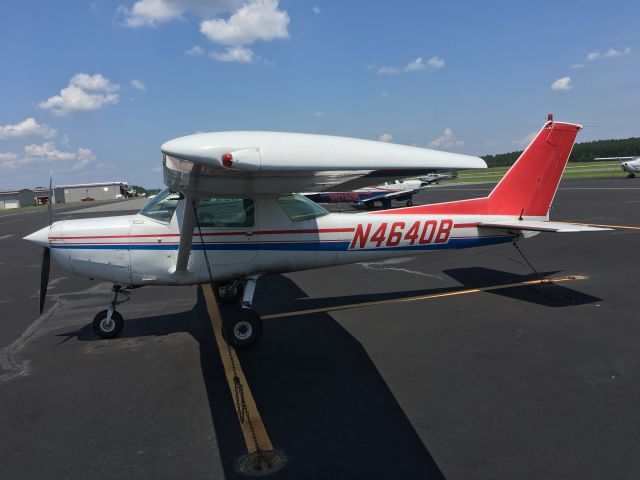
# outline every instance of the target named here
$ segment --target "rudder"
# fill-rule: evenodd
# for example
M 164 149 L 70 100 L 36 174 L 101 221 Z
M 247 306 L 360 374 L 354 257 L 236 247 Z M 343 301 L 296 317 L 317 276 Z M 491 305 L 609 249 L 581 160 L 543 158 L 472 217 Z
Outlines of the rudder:
M 518 215 L 522 217 L 548 217 L 548 212 L 575 141 L 578 132 L 582 127 L 576 124 L 562 123 L 550 120 L 546 124 L 490 194 L 488 198 L 488 210 L 491 215 Z

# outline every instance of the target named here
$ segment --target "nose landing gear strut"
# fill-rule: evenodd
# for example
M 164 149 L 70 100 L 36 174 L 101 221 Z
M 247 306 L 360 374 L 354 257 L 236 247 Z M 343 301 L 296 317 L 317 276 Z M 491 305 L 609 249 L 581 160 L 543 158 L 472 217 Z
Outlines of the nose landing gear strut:
M 112 299 L 108 309 L 100 312 L 94 317 L 92 324 L 93 331 L 100 337 L 105 339 L 109 339 L 117 337 L 124 327 L 124 320 L 121 314 L 116 311 L 116 306 L 129 300 L 131 294 L 121 285 L 113 285 L 112 290 Z M 121 294 L 127 298 L 119 301 L 117 296 Z

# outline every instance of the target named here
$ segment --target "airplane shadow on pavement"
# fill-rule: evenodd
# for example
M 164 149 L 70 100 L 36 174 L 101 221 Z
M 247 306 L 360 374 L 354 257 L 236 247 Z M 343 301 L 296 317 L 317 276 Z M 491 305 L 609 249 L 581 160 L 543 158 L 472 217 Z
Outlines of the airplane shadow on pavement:
M 238 351 L 241 364 L 272 443 L 286 458 L 286 465 L 267 478 L 381 478 L 390 479 L 403 478 L 444 479 L 443 475 L 361 344 L 328 314 L 320 313 L 306 316 L 266 320 L 263 338 L 255 347 Z M 237 462 L 247 452 L 236 413 L 235 400 L 230 393 L 202 293 L 199 287 L 197 303 L 191 311 L 171 315 L 128 319 L 122 336 L 128 338 L 182 332 L 190 333 L 199 343 L 201 366 L 218 445 L 226 478 L 248 478 L 236 470 Z M 256 296 L 257 311 L 288 309 L 296 299 L 306 295 L 295 283 L 280 274 L 261 280 Z M 60 335 L 84 341 L 98 341 L 89 324 L 78 331 Z
M 296 298 L 289 299 L 289 303 L 285 306 L 282 302 L 267 305 L 267 311 L 259 311 L 263 315 L 284 312 L 316 309 L 355 305 L 375 301 L 390 301 L 413 297 L 435 295 L 462 290 L 477 289 L 499 285 L 511 285 L 551 277 L 558 273 L 557 271 L 524 274 L 524 275 L 481 267 L 470 267 L 445 270 L 443 272 L 461 284 L 462 286 L 400 291 L 382 293 L 316 298 L 307 298 L 303 295 Z M 564 307 L 587 304 L 601 301 L 601 299 L 578 291 L 556 283 L 550 282 L 541 284 L 513 286 L 492 290 L 486 292 L 548 307 Z M 273 295 L 279 295 L 275 291 Z

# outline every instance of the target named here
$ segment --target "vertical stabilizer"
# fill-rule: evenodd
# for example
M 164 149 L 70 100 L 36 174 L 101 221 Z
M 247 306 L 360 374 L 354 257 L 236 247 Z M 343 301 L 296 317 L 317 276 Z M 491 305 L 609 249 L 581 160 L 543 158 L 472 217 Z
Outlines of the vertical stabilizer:
M 582 128 L 580 125 L 548 121 L 535 138 L 490 194 L 488 198 L 488 210 L 490 214 L 501 215 L 512 215 L 542 217 L 546 217 L 556 192 L 563 172 L 574 144 L 578 131 Z

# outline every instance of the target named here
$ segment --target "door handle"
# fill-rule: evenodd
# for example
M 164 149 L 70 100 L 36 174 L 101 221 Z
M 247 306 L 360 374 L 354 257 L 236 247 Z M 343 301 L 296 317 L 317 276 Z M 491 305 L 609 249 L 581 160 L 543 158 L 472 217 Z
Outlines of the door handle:
M 249 237 L 253 236 L 253 231 L 247 231 L 246 230 L 245 235 Z

